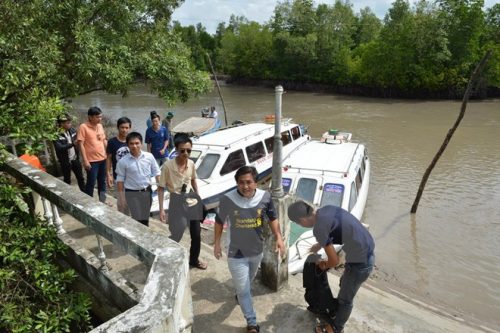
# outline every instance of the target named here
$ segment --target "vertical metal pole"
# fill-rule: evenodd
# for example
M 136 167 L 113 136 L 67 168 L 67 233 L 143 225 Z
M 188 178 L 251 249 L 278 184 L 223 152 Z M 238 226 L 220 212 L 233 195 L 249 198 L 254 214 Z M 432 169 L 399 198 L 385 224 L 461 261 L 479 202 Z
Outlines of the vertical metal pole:
M 276 103 L 275 112 L 275 130 L 273 150 L 273 157 L 272 176 L 271 191 L 273 198 L 280 198 L 284 196 L 284 193 L 282 185 L 282 152 L 281 129 L 281 117 L 282 101 L 283 87 L 279 85 L 275 88 Z
M 281 173 L 282 157 L 281 124 L 281 105 L 283 90 L 282 86 L 275 87 L 276 97 L 275 122 L 275 131 L 273 149 L 273 161 L 271 194 L 274 205 L 278 213 L 280 230 L 285 244 L 288 242 L 289 228 L 289 224 L 287 216 L 287 197 L 285 197 L 281 182 L 282 177 Z M 265 239 L 264 252 L 264 256 L 261 264 L 262 282 L 272 290 L 277 291 L 282 287 L 286 285 L 288 280 L 288 253 L 282 258 L 275 252 L 276 244 L 275 238 L 268 225 L 264 230 Z

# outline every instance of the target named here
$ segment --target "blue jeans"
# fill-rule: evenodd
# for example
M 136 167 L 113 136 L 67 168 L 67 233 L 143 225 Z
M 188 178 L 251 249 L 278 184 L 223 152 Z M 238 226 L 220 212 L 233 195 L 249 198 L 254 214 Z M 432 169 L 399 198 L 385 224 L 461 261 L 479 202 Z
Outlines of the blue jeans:
M 340 288 L 338 296 L 338 309 L 333 324 L 336 332 L 341 332 L 343 329 L 345 324 L 349 318 L 353 307 L 353 300 L 362 283 L 367 280 L 374 266 L 374 256 L 373 254 L 368 257 L 367 263 L 346 263 L 344 272 L 340 280 Z
M 228 265 L 241 309 L 247 322 L 247 326 L 253 326 L 257 325 L 256 314 L 253 305 L 251 293 L 251 283 L 255 277 L 260 263 L 264 254 L 251 257 L 235 258 L 228 257 Z
M 85 188 L 85 193 L 92 197 L 93 197 L 94 189 L 97 180 L 99 200 L 101 202 L 105 202 L 106 198 L 106 160 L 101 160 L 103 161 L 90 162 L 91 167 L 90 170 L 86 170 L 87 174 L 87 180 Z

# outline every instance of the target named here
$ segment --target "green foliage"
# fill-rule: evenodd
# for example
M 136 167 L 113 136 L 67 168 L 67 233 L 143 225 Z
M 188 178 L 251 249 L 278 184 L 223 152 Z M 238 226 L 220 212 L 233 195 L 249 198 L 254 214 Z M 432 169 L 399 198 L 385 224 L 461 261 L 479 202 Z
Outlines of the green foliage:
M 322 3 L 316 7 L 311 0 L 283 0 L 276 5 L 273 16 L 268 24 L 249 23 L 244 17 L 231 16 L 228 28 L 222 22 L 217 29 L 214 43 L 218 70 L 237 77 L 288 80 L 306 83 L 317 82 L 339 87 L 360 86 L 402 92 L 408 95 L 425 92 L 459 92 L 464 89 L 474 67 L 487 50 L 494 50 L 481 84 L 484 92 L 487 87 L 500 87 L 500 3 L 483 12 L 484 0 L 417 0 L 412 6 L 409 0 L 395 0 L 382 21 L 374 15 L 369 7 L 361 9 L 359 13 L 354 13 L 349 0 L 337 0 L 330 5 Z
M 54 119 L 66 109 L 62 99 L 100 89 L 108 91 L 125 93 L 131 83 L 141 80 L 151 83 L 152 87 L 170 104 L 179 101 L 185 101 L 190 97 L 206 91 L 211 87 L 207 72 L 196 71 L 192 64 L 190 52 L 169 27 L 170 14 L 181 2 L 174 0 L 75 1 L 69 0 L 37 0 L 27 1 L 5 0 L 0 2 L 2 17 L 0 21 L 0 135 L 10 134 L 21 141 L 36 142 L 53 138 Z
M 76 275 L 73 270 L 65 270 L 54 264 L 55 257 L 63 253 L 66 246 L 58 239 L 54 227 L 48 226 L 46 222 L 32 216 L 23 200 L 22 195 L 27 193 L 27 189 L 20 189 L 11 185 L 5 177 L 0 176 L 0 295 L 0 331 L 13 332 L 65 332 L 88 331 L 90 323 L 90 319 L 88 311 L 90 304 L 89 298 L 83 294 L 71 292 L 70 286 Z

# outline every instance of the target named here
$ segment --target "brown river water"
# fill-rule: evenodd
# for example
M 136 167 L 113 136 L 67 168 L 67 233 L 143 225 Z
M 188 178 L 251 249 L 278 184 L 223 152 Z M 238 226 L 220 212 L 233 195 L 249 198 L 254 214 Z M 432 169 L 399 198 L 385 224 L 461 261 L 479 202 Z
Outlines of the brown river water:
M 419 101 L 379 99 L 299 92 L 286 92 L 283 96 L 283 116 L 306 125 L 312 137 L 318 137 L 327 129 L 334 128 L 353 133 L 353 139 L 366 144 L 372 163 L 370 188 L 363 221 L 368 224 L 376 242 L 377 269 L 374 278 L 386 282 L 393 288 L 446 308 L 451 313 L 464 314 L 496 330 L 500 330 L 500 201 L 500 100 L 469 101 L 465 117 L 429 178 L 416 215 L 409 213 L 423 174 L 458 116 L 461 101 Z M 216 91 L 170 108 L 143 86 L 135 86 L 126 98 L 97 92 L 73 99 L 73 107 L 85 113 L 89 106 L 97 105 L 114 120 L 121 116 L 127 116 L 132 119 L 134 129 L 144 134 L 149 111 L 155 109 L 162 116 L 168 111 L 175 111 L 174 124 L 192 116 L 198 116 L 202 107 L 216 105 L 220 117 L 224 120 L 222 105 Z M 222 93 L 226 104 L 228 121 L 241 120 L 249 122 L 263 120 L 265 115 L 274 113 L 275 103 L 274 89 L 222 85 Z

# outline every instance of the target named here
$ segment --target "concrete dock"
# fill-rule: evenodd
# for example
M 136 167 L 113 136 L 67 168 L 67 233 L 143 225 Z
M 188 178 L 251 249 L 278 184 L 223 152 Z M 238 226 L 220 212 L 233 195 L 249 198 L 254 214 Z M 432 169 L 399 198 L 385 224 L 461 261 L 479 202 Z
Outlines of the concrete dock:
M 456 314 L 450 314 L 446 310 L 406 296 L 370 278 L 362 287 L 355 298 L 354 309 L 344 331 L 348 333 L 360 332 L 472 332 L 494 332 L 498 331 L 464 319 Z M 194 316 L 193 332 L 210 333 L 244 333 L 246 324 L 238 304 L 235 299 L 230 275 L 225 256 L 220 261 L 214 258 L 212 250 L 213 231 L 206 227 L 201 229 L 203 242 L 200 258 L 208 263 L 208 270 L 191 269 L 190 273 Z M 260 283 L 258 277 L 252 287 L 254 305 L 262 332 L 313 332 L 316 320 L 315 316 L 306 310 L 307 305 L 303 297 L 302 274 L 289 277 L 288 285 L 277 292 L 272 292 Z M 112 271 L 121 273 L 140 294 L 148 273 L 146 266 L 118 250 L 110 243 L 105 241 L 104 248 Z M 97 254 L 98 250 L 94 234 L 86 226 L 66 215 L 64 219 L 64 229 L 79 242 L 86 243 L 85 247 Z M 168 226 L 155 219 L 150 219 L 150 226 L 154 231 L 169 236 Z M 330 285 L 334 294 L 338 293 L 339 272 L 333 271 L 329 276 Z M 187 229 L 181 243 L 188 249 L 190 238 Z

